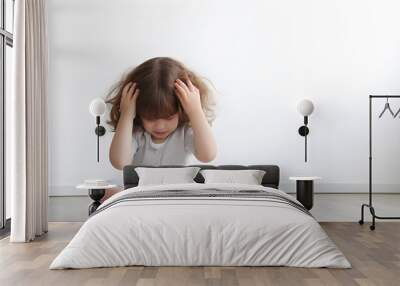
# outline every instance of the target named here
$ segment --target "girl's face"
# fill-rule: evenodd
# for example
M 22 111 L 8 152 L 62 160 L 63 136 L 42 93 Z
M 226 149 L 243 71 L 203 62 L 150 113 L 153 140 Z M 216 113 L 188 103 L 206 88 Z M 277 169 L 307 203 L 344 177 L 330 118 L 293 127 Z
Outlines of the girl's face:
M 141 118 L 143 123 L 143 126 L 146 131 L 151 134 L 154 139 L 157 139 L 161 141 L 165 140 L 172 132 L 174 132 L 178 125 L 179 121 L 179 117 L 178 113 L 175 114 L 167 118 L 161 118 L 152 120 L 144 119 L 146 118 Z

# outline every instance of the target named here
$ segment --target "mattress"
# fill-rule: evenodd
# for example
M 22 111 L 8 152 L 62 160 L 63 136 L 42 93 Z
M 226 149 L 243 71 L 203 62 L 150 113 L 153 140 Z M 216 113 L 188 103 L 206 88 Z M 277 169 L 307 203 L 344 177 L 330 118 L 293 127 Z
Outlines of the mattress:
M 309 212 L 293 197 L 280 190 L 259 185 L 220 183 L 205 184 L 197 183 L 138 186 L 123 191 L 107 199 L 87 220 L 69 243 L 51 263 L 50 269 L 113 267 L 138 265 L 151 266 L 276 266 L 350 268 L 350 263 Z

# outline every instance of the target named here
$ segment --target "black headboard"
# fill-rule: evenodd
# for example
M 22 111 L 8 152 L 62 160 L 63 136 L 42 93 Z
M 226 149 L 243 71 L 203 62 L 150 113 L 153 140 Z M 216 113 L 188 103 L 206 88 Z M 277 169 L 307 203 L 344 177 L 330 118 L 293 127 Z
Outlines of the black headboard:
M 181 167 L 194 166 L 199 167 L 202 169 L 216 169 L 233 170 L 237 170 L 254 169 L 267 171 L 262 180 L 262 186 L 270 187 L 278 189 L 279 185 L 280 171 L 278 165 L 185 165 L 164 165 L 160 166 L 140 165 L 126 165 L 123 169 L 123 175 L 124 189 L 134 187 L 138 185 L 139 178 L 134 168 L 139 167 L 151 167 L 156 168 L 160 167 L 164 168 L 171 167 Z M 204 183 L 204 179 L 200 173 L 193 179 L 198 183 Z

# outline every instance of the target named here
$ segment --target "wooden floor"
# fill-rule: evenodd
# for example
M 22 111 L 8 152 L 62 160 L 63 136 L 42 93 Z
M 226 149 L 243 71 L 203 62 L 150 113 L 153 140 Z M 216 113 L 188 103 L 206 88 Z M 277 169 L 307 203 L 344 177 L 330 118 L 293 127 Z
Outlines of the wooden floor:
M 49 265 L 58 253 L 62 250 L 83 223 L 50 223 L 49 233 L 31 243 L 9 243 L 8 237 L 0 241 L 0 286 L 35 285 L 66 285 L 70 286 L 79 285 L 166 285 L 170 286 L 187 285 L 291 285 L 386 285 L 400 285 L 400 222 L 378 222 L 376 231 L 369 231 L 368 224 L 361 226 L 356 223 L 340 222 L 330 223 L 320 223 L 326 231 L 352 264 L 353 268 L 348 270 L 338 269 L 315 269 L 280 267 L 128 267 L 75 270 L 48 270 Z

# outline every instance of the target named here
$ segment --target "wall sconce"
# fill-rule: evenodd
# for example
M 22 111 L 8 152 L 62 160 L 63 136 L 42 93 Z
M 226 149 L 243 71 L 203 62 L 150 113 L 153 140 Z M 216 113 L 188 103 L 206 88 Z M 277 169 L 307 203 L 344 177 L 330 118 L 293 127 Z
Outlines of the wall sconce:
M 97 126 L 95 129 L 95 133 L 97 136 L 97 162 L 99 162 L 99 136 L 103 136 L 105 134 L 106 130 L 103 126 L 100 125 L 100 117 L 105 113 L 106 109 L 106 105 L 103 99 L 99 98 L 95 98 L 90 102 L 89 109 L 90 113 L 96 118 L 96 122 Z
M 303 99 L 298 103 L 297 108 L 298 112 L 304 117 L 304 125 L 299 128 L 298 131 L 300 135 L 305 137 L 305 162 L 307 162 L 307 136 L 309 133 L 309 128 L 307 127 L 308 123 L 308 116 L 313 112 L 314 108 L 313 102 L 307 99 Z

